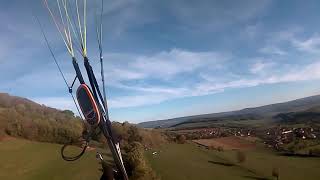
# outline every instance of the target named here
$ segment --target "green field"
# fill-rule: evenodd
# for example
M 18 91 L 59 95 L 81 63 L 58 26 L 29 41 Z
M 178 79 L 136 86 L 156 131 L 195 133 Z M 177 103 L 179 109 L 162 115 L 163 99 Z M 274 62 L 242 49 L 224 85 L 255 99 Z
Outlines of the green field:
M 40 180 L 53 179 L 57 180 L 64 179 L 76 179 L 78 180 L 99 179 L 101 174 L 99 170 L 100 166 L 95 157 L 95 151 L 86 152 L 78 161 L 72 162 L 65 162 L 60 156 L 60 151 L 61 145 L 46 143 L 33 142 L 25 140 L 16 139 L 10 140 L 0 141 L 0 180 L 7 180 L 15 179 L 24 180 Z
M 240 165 L 235 162 L 235 151 L 229 151 L 219 152 L 212 150 L 208 150 L 199 147 L 193 144 L 168 144 L 159 149 L 155 150 L 146 152 L 146 156 L 153 169 L 164 180 L 208 180 L 217 179 L 221 180 L 228 179 L 272 179 L 271 174 L 272 168 L 276 167 L 280 169 L 280 180 L 316 179 L 320 179 L 320 158 L 307 158 L 278 156 L 269 151 L 260 148 L 253 151 L 246 151 L 247 158 L 246 162 Z M 100 166 L 95 158 L 95 151 L 89 151 L 79 160 L 75 162 L 66 162 L 62 160 L 59 153 L 61 145 L 46 143 L 33 142 L 25 140 L 13 139 L 0 142 L 0 179 L 10 180 L 13 179 L 31 180 L 56 179 L 99 179 L 101 174 L 99 170 Z M 159 155 L 152 155 L 153 151 L 159 152 Z
M 271 175 L 273 167 L 280 168 L 280 179 L 283 180 L 302 180 L 300 179 L 316 180 L 320 179 L 320 158 L 312 158 L 290 157 L 280 156 L 276 155 L 271 152 L 262 149 L 246 152 L 247 159 L 246 162 L 240 165 L 236 163 L 236 156 L 234 151 L 229 151 L 219 152 L 212 150 L 208 150 L 199 147 L 193 144 L 169 144 L 160 149 L 146 152 L 146 155 L 152 167 L 163 180 L 195 180 L 199 179 L 204 180 L 220 179 L 218 180 L 231 179 L 273 179 Z M 152 155 L 152 151 L 162 151 L 157 155 Z

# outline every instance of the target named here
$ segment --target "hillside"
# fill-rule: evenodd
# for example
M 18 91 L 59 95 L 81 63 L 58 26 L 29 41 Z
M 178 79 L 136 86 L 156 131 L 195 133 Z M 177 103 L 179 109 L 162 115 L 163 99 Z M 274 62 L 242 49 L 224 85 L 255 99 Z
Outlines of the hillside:
M 25 98 L 18 97 L 10 95 L 6 93 L 0 93 L 0 137 L 6 135 L 20 137 L 32 140 L 60 143 L 65 143 L 71 140 L 76 140 L 81 136 L 82 130 L 82 124 L 79 118 L 75 117 L 72 111 L 67 110 L 63 111 L 41 105 L 34 102 Z
M 24 98 L 16 96 L 12 96 L 7 93 L 0 93 L 0 107 L 1 111 L 0 112 L 5 110 L 6 109 L 14 108 L 22 112 L 23 111 L 31 111 L 36 113 L 56 115 L 58 114 L 68 116 L 74 116 L 73 112 L 68 110 L 62 111 L 54 108 L 48 107 L 44 105 L 41 105 L 26 98 Z
M 78 142 L 86 125 L 69 110 L 63 111 L 41 105 L 24 98 L 9 95 L 1 92 L 0 97 L 0 146 L 1 144 L 0 153 L 5 154 L 12 154 L 6 158 L 1 157 L 9 166 L 0 167 L 0 169 L 4 169 L 0 174 L 0 179 L 13 179 L 18 176 L 21 179 L 49 179 L 46 177 L 51 177 L 55 179 L 98 179 L 91 174 L 79 175 L 73 177 L 71 172 L 76 171 L 77 169 L 63 161 L 59 154 L 61 146 L 55 143 L 63 144 L 72 142 Z M 167 137 L 161 132 L 154 130 L 141 129 L 128 123 L 123 123 L 113 122 L 112 127 L 116 135 L 120 140 L 124 164 L 129 166 L 127 170 L 130 179 L 156 179 L 156 176 L 151 168 L 146 164 L 143 153 L 144 148 L 148 148 L 159 147 L 167 142 Z M 105 148 L 105 138 L 101 133 L 97 133 L 92 136 L 92 140 L 89 145 L 90 147 L 97 148 L 101 147 Z M 93 157 L 94 153 L 87 150 L 91 160 L 82 158 L 79 161 L 83 160 L 78 169 L 83 170 L 83 163 L 99 165 Z M 14 176 L 8 172 L 12 169 L 17 169 L 20 168 L 22 172 Z M 14 149 L 16 144 L 18 148 L 20 141 L 22 145 L 17 151 L 11 151 L 10 147 Z M 94 170 L 95 175 L 99 175 L 102 173 L 97 173 L 99 167 L 95 166 Z M 29 161 L 32 163 L 18 163 L 21 161 Z M 22 153 L 26 157 L 19 157 Z M 75 154 L 71 153 L 67 150 L 67 154 Z M 35 173 L 34 169 L 40 170 Z M 47 143 L 40 143 L 36 141 L 45 142 Z M 33 149 L 42 149 L 38 151 Z M 67 168 L 72 171 L 66 171 Z M 43 156 L 45 158 L 37 158 Z
M 146 128 L 155 128 L 157 127 L 166 128 L 186 123 L 207 122 L 215 121 L 219 121 L 228 119 L 237 120 L 248 120 L 246 119 L 254 120 L 271 119 L 275 116 L 280 113 L 299 112 L 314 108 L 319 109 L 320 105 L 320 94 L 315 96 L 308 97 L 286 102 L 273 104 L 252 108 L 246 108 L 241 110 L 235 111 L 216 113 L 199 115 L 183 117 L 176 118 L 164 120 L 152 121 L 139 123 L 138 126 Z

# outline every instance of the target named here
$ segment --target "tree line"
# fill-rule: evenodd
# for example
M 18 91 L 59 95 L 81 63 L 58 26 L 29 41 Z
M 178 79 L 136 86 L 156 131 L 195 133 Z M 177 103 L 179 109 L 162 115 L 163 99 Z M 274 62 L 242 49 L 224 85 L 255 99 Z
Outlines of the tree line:
M 73 112 L 68 110 L 62 111 L 35 103 L 27 99 L 11 96 L 0 92 L 0 137 L 9 136 L 24 138 L 30 140 L 63 144 L 72 141 L 78 141 L 86 127 L 79 117 L 76 117 Z M 159 131 L 142 129 L 128 123 L 129 122 L 122 123 L 112 122 L 113 130 L 121 141 L 121 147 L 123 151 L 123 159 L 131 180 L 154 180 L 159 179 L 153 171 L 144 157 L 144 151 L 148 148 L 158 146 L 167 142 L 167 137 Z M 104 137 L 100 134 L 96 134 L 93 138 L 99 145 L 106 143 Z
M 58 143 L 67 143 L 73 140 L 77 140 L 81 136 L 82 130 L 82 123 L 79 118 L 74 116 L 73 112 L 68 110 L 62 111 L 44 106 L 23 98 L 11 96 L 7 94 L 0 94 L 0 136 L 9 135 L 9 136 L 20 137 L 31 140 L 47 142 Z

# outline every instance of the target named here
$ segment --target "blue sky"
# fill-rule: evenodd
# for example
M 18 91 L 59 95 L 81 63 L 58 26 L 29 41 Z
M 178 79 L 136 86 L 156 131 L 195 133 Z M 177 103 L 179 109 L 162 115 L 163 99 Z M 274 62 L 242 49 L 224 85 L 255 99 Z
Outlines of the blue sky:
M 105 0 L 104 27 L 104 55 L 111 120 L 137 122 L 189 115 L 233 110 L 285 101 L 317 94 L 320 90 L 320 2 L 315 0 L 303 1 L 285 0 L 281 1 L 261 0 L 224 1 L 206 0 L 199 1 L 165 0 L 161 1 L 145 0 Z M 64 72 L 70 84 L 74 76 L 70 58 L 49 16 L 40 0 L 24 1 L 13 0 L 0 2 L 0 92 L 7 92 L 13 95 L 26 97 L 43 104 L 61 109 L 76 110 L 61 77 L 51 57 L 33 16 L 37 15 L 44 26 L 50 42 Z M 88 48 L 89 56 L 98 76 L 99 70 L 97 45 L 94 32 L 94 17 L 98 3 L 90 0 L 88 10 Z

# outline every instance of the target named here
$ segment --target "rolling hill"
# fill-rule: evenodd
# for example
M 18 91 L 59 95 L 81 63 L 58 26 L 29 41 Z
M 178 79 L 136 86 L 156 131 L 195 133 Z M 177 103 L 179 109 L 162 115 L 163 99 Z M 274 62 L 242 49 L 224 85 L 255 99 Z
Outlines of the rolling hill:
M 272 104 L 258 107 L 250 108 L 246 108 L 241 110 L 235 111 L 216 113 L 207 114 L 190 116 L 176 118 L 164 120 L 159 120 L 139 123 L 138 126 L 146 128 L 155 128 L 159 127 L 163 128 L 174 127 L 183 124 L 187 123 L 206 122 L 218 121 L 227 120 L 248 120 L 246 119 L 254 120 L 271 119 L 278 114 L 283 113 L 298 112 L 310 110 L 318 110 L 320 106 L 320 95 L 315 95 L 317 96 L 312 96 L 281 103 Z
M 82 123 L 79 118 L 74 115 L 72 111 L 68 110 L 64 110 L 64 111 L 38 104 L 28 99 L 10 95 L 6 93 L 0 93 L 0 138 L 7 135 L 12 136 L 19 137 L 32 140 L 48 142 L 61 143 L 65 143 L 71 140 L 76 140 L 81 136 L 82 130 Z

